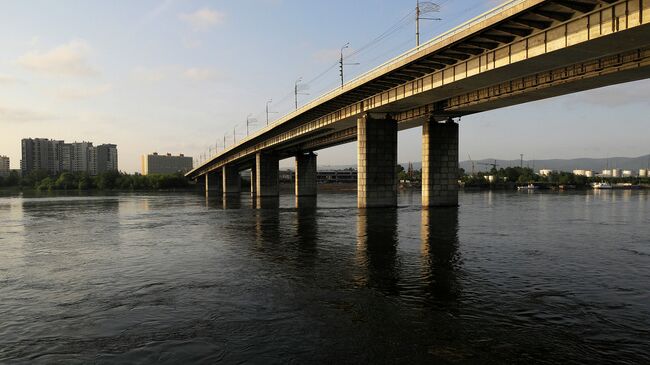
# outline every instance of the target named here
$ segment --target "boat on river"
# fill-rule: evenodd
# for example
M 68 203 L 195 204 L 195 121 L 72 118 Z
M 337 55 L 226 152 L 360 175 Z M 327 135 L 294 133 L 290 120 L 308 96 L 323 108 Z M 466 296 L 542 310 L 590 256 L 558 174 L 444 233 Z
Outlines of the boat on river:
M 610 183 L 606 182 L 595 182 L 591 184 L 591 185 L 593 189 L 612 189 L 612 185 Z
M 523 186 L 519 186 L 518 185 L 517 190 L 534 190 L 539 189 L 539 186 L 535 185 L 531 183 L 530 184 Z

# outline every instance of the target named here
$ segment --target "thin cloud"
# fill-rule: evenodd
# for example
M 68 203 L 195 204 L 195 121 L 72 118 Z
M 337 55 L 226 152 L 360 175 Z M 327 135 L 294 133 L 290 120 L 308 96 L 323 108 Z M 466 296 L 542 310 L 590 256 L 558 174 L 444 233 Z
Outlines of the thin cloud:
M 0 74 L 0 84 L 5 84 L 14 83 L 18 81 L 18 79 L 12 76 L 3 74 Z
M 45 121 L 55 118 L 51 115 L 36 111 L 24 109 L 19 109 L 0 106 L 0 125 L 5 124 L 25 123 Z
M 17 64 L 25 68 L 35 72 L 54 75 L 73 76 L 89 76 L 96 75 L 98 72 L 89 65 L 87 58 L 90 48 L 86 42 L 77 40 L 59 46 L 45 52 L 35 51 L 28 52 L 17 60 Z
M 148 83 L 158 82 L 164 80 L 167 76 L 167 70 L 162 68 L 153 68 L 137 67 L 132 73 L 133 78 L 138 81 L 143 82 L 150 82 Z
M 207 8 L 203 8 L 192 13 L 186 14 L 182 14 L 178 17 L 191 26 L 193 30 L 198 31 L 203 31 L 211 28 L 223 22 L 225 18 L 225 14 L 221 12 Z
M 145 15 L 140 23 L 140 25 L 144 25 L 152 21 L 168 10 L 171 6 L 173 4 L 174 0 L 166 0 L 161 2 L 154 8 Z
M 183 39 L 183 41 L 182 43 L 185 48 L 191 49 L 195 49 L 201 47 L 203 43 L 201 40 L 195 39 Z
M 210 68 L 188 68 L 183 73 L 184 77 L 190 80 L 195 81 L 213 81 L 219 78 L 219 74 L 214 70 Z
M 66 100 L 77 100 L 95 97 L 100 96 L 108 92 L 112 89 L 112 84 L 104 84 L 97 86 L 93 87 L 79 88 L 75 88 L 65 87 L 60 89 L 56 94 L 58 98 Z

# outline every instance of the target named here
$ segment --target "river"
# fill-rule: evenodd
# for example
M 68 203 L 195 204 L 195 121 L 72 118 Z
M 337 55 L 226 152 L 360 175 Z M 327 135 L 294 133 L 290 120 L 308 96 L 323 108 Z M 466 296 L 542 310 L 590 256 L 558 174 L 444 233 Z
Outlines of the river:
M 192 193 L 81 195 L 0 196 L 0 363 L 256 363 L 482 363 L 650 363 L 650 195 L 649 191 L 525 192 L 461 192 L 459 208 L 422 210 L 419 192 L 400 192 L 398 208 L 357 210 L 355 192 L 323 192 L 317 200 L 296 202 L 286 193 L 275 203 L 253 210 L 250 197 L 225 201 Z

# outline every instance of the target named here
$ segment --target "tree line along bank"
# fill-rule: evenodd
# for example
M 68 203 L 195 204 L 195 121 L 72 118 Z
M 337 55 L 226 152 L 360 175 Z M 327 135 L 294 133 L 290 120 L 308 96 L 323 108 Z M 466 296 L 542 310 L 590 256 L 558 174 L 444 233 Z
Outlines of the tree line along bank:
M 4 177 L 0 176 L 0 187 L 27 189 L 33 189 L 41 191 L 64 190 L 148 190 L 175 189 L 182 189 L 190 187 L 189 181 L 182 173 L 141 175 L 137 174 L 131 174 L 115 171 L 108 171 L 92 176 L 85 172 L 65 172 L 55 175 L 51 175 L 42 170 L 35 170 L 22 177 L 15 171 Z

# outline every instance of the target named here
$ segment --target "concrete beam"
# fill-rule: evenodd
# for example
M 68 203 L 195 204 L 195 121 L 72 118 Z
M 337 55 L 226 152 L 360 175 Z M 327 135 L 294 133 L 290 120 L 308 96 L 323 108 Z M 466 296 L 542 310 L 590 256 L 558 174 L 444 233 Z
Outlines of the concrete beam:
M 357 123 L 358 143 L 358 208 L 397 206 L 397 176 L 396 172 L 397 158 L 397 122 L 388 115 L 383 119 L 374 119 L 366 113 L 363 117 L 359 118 Z

